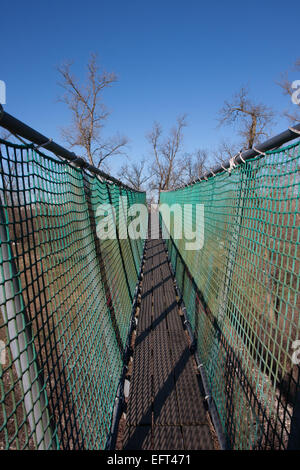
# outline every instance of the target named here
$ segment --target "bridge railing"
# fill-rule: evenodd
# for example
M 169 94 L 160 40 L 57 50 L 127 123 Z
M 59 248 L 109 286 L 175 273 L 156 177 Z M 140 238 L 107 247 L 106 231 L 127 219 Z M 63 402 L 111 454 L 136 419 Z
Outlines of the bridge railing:
M 160 204 L 172 209 L 169 220 L 162 210 L 162 223 L 171 262 L 187 313 L 187 317 L 197 342 L 197 353 L 208 382 L 210 398 L 215 406 L 228 447 L 238 449 L 300 448 L 300 389 L 299 364 L 300 360 L 299 275 L 300 262 L 299 223 L 300 143 L 296 143 L 273 150 L 254 152 L 246 157 L 242 155 L 190 185 L 172 191 L 160 192 Z M 192 230 L 201 243 L 197 249 L 190 249 Z M 197 205 L 201 216 L 197 219 Z
M 30 144 L 18 145 L 0 140 L 0 344 L 1 348 L 0 449 L 55 449 L 104 449 L 108 444 L 125 356 L 128 350 L 128 337 L 145 239 L 120 238 L 119 230 L 128 231 L 126 212 L 134 203 L 145 204 L 145 193 L 135 191 L 113 179 L 109 180 L 75 157 L 73 162 L 43 153 L 42 149 Z M 110 227 L 115 233 L 114 237 L 100 239 L 97 234 L 99 221 L 104 217 L 97 210 L 101 204 L 110 204 L 114 209 L 114 223 Z

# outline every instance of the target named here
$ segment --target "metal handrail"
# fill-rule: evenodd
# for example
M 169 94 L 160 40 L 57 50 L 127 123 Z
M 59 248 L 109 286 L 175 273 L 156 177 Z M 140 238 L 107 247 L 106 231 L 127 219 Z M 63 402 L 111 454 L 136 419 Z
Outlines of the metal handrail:
M 78 156 L 73 152 L 71 152 L 55 142 L 6 112 L 0 103 L 0 126 L 6 129 L 10 132 L 30 141 L 34 144 L 38 145 L 60 157 L 61 157 L 105 179 L 127 189 L 143 193 L 144 191 L 137 190 L 123 183 L 119 180 L 90 164 L 83 158 Z

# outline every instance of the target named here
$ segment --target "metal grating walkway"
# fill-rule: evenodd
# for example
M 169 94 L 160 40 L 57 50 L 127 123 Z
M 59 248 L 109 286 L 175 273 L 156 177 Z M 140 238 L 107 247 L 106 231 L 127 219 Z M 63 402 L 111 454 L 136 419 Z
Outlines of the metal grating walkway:
M 200 389 L 194 360 L 190 354 L 187 336 L 184 331 L 177 304 L 173 280 L 169 266 L 164 242 L 161 238 L 153 240 L 148 238 L 146 247 L 141 294 L 141 304 L 138 319 L 132 371 L 126 417 L 126 423 L 123 444 L 123 449 L 173 450 L 212 449 L 213 443 L 206 416 L 206 411 Z

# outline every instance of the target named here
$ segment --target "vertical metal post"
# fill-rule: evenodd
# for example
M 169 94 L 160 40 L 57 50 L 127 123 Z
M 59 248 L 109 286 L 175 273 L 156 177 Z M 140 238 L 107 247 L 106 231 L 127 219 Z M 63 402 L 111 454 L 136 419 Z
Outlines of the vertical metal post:
M 2 263 L 0 267 L 0 296 L 1 308 L 4 321 L 7 326 L 9 341 L 9 345 L 18 376 L 22 384 L 25 408 L 30 427 L 37 445 L 38 450 L 52 449 L 56 448 L 55 441 L 52 435 L 50 420 L 47 404 L 47 396 L 37 362 L 36 352 L 34 346 L 32 330 L 25 311 L 20 282 L 16 265 L 12 257 L 12 252 L 9 239 L 7 223 L 4 208 L 0 198 L 0 232 Z

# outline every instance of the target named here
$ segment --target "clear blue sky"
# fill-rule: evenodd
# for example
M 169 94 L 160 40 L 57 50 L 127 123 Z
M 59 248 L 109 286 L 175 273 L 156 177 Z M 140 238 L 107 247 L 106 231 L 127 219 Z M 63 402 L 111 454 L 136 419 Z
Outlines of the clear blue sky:
M 1 58 L 0 79 L 5 80 L 7 88 L 6 110 L 48 136 L 62 143 L 60 128 L 70 122 L 70 114 L 63 104 L 57 102 L 59 91 L 56 65 L 67 59 L 75 60 L 74 71 L 79 77 L 84 77 L 86 63 L 91 52 L 96 52 L 106 69 L 118 74 L 119 82 L 105 93 L 105 103 L 112 112 L 106 131 L 107 135 L 120 131 L 130 139 L 129 155 L 133 161 L 148 155 L 149 148 L 144 136 L 156 119 L 165 127 L 170 128 L 179 113 L 187 113 L 189 125 L 185 133 L 185 150 L 190 151 L 198 147 L 213 149 L 224 136 L 233 142 L 237 138 L 230 129 L 217 129 L 216 115 L 223 102 L 243 85 L 250 85 L 252 97 L 278 110 L 278 123 L 274 128 L 274 134 L 287 127 L 287 121 L 279 115 L 289 102 L 276 84 L 282 72 L 291 68 L 300 55 L 299 38 L 300 3 L 264 0 L 247 2 L 236 1 L 156 0 L 147 1 L 139 0 L 31 1 L 2 1 L 1 10 Z M 117 173 L 118 163 L 110 165 L 112 172 Z

